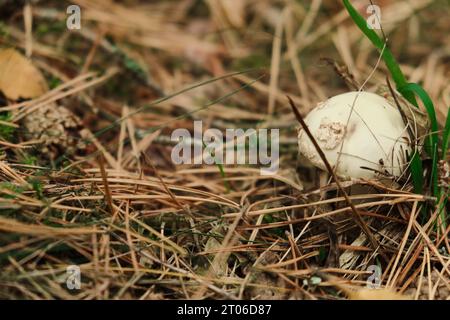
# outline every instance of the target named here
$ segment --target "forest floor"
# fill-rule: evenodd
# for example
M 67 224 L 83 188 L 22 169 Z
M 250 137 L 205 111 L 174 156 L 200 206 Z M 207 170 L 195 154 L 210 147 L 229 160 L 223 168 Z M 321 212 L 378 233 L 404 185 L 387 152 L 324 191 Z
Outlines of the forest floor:
M 298 158 L 297 133 L 299 125 L 285 96 L 291 96 L 303 116 L 326 98 L 349 90 L 333 67 L 348 69 L 358 83 L 365 83 L 364 90 L 373 91 L 386 81 L 387 70 L 377 51 L 354 24 L 340 1 L 250 0 L 182 0 L 174 1 L 48 0 L 22 5 L 22 1 L 5 1 L 0 10 L 0 102 L 0 299 L 355 299 L 374 298 L 365 288 L 376 287 L 382 298 L 450 299 L 450 262 L 449 227 L 442 227 L 436 205 L 429 193 L 415 194 L 410 180 L 399 186 L 387 186 L 376 180 L 341 181 L 379 245 L 375 249 L 350 214 L 351 209 L 334 181 L 320 188 L 317 170 Z M 388 36 L 388 44 L 409 81 L 420 83 L 433 100 L 439 125 L 443 127 L 450 102 L 450 7 L 447 0 L 380 1 L 384 33 Z M 214 127 L 218 130 L 260 128 L 279 129 L 279 168 L 275 175 L 261 175 L 258 165 L 175 164 L 171 153 L 175 144 L 171 136 L 176 129 L 194 130 L 194 121 L 202 121 L 203 130 Z M 69 31 L 66 19 L 77 11 L 66 11 L 70 3 L 81 7 L 81 27 Z M 364 16 L 369 1 L 352 2 Z

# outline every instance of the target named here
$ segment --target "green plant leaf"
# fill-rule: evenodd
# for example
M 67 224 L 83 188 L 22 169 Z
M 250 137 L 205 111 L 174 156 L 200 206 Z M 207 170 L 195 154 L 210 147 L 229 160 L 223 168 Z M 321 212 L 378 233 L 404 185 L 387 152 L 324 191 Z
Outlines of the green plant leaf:
M 403 94 L 409 92 L 417 94 L 423 103 L 425 107 L 430 121 L 431 127 L 431 132 L 429 137 L 431 145 L 432 146 L 438 143 L 438 124 L 436 116 L 435 109 L 433 103 L 431 99 L 427 93 L 419 84 L 415 83 L 408 83 L 403 86 L 398 88 L 399 92 Z M 433 150 L 428 150 L 431 152 Z
M 427 93 L 419 84 L 415 83 L 409 83 L 404 86 L 399 88 L 399 91 L 403 94 L 409 92 L 415 94 L 420 98 L 426 109 L 429 119 L 430 119 L 431 131 L 429 135 L 425 140 L 425 148 L 427 152 L 430 156 L 432 160 L 431 185 L 432 185 L 433 195 L 437 197 L 439 195 L 438 178 L 438 169 L 437 165 L 439 157 L 438 150 L 438 123 L 436 117 L 435 109 L 433 103 L 431 99 Z
M 392 53 L 383 40 L 378 36 L 376 32 L 368 27 L 366 21 L 356 10 L 351 4 L 349 0 L 343 0 L 343 3 L 352 19 L 359 28 L 365 35 L 374 45 L 378 49 L 382 52 L 382 57 L 387 67 L 390 72 L 395 83 L 397 88 L 402 87 L 407 84 L 405 77 L 401 70 Z M 414 105 L 417 106 L 417 103 L 414 96 L 410 93 L 406 93 L 405 98 Z
M 423 187 L 424 183 L 423 176 L 423 171 L 422 162 L 420 158 L 419 153 L 420 152 L 416 151 L 415 152 L 411 158 L 411 162 L 410 167 L 411 175 L 414 188 L 414 191 L 418 194 L 422 194 L 423 192 Z
M 445 127 L 444 128 L 443 136 L 442 149 L 442 160 L 444 160 L 446 159 L 446 155 L 448 151 L 450 138 L 450 106 L 448 109 Z

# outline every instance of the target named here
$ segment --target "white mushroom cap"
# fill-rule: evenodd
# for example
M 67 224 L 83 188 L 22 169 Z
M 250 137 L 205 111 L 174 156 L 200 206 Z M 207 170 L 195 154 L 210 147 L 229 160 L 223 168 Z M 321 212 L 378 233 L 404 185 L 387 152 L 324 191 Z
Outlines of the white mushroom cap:
M 339 163 L 336 170 L 337 175 L 346 178 L 369 178 L 381 177 L 377 171 L 396 176 L 401 176 L 406 160 L 406 152 L 410 150 L 407 128 L 398 109 L 390 104 L 386 99 L 373 93 L 365 92 L 349 92 L 332 97 L 325 102 L 319 103 L 305 118 L 305 122 L 324 153 L 331 166 L 335 168 L 340 154 Z M 300 152 L 316 166 L 325 170 L 325 166 L 311 141 L 304 131 L 300 130 L 298 140 Z

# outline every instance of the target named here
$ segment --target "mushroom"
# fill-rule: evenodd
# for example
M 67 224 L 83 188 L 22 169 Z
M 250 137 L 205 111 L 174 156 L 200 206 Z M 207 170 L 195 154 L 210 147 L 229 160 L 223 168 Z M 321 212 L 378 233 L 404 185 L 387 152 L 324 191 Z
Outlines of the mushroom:
M 367 179 L 378 178 L 385 176 L 394 177 L 401 176 L 406 162 L 406 153 L 411 151 L 407 128 L 398 109 L 390 104 L 388 100 L 376 94 L 368 92 L 349 92 L 332 97 L 324 102 L 319 103 L 305 118 L 305 122 L 315 139 L 338 176 L 346 179 L 353 178 L 363 178 Z M 298 136 L 298 141 L 300 153 L 311 161 L 313 165 L 325 171 L 325 166 L 313 144 L 304 131 L 300 130 Z

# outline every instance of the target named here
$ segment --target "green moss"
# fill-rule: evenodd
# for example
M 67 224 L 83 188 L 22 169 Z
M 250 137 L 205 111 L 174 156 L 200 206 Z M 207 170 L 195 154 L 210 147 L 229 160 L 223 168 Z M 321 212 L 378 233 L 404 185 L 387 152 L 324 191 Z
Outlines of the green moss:
M 59 79 L 53 76 L 49 79 L 48 84 L 49 82 L 49 88 L 52 89 L 56 88 L 57 87 L 61 84 L 62 84 L 62 81 Z
M 258 68 L 262 68 L 266 67 L 270 65 L 270 58 L 266 55 L 255 53 L 241 59 L 238 59 L 234 61 L 233 60 L 232 67 L 234 70 L 240 70 Z
M 21 186 L 18 186 L 10 182 L 1 182 L 0 185 L 0 198 L 9 199 L 13 199 L 17 197 L 14 195 L 9 194 L 5 194 L 2 190 L 8 190 L 16 194 L 20 194 L 24 192 L 25 190 L 25 188 Z
M 12 139 L 15 128 L 11 126 L 5 125 L 0 123 L 0 138 L 1 138 L 8 141 Z M 0 121 L 6 122 L 10 122 L 12 118 L 12 116 L 10 112 L 5 113 L 1 114 L 0 115 Z
M 50 23 L 51 22 L 41 22 L 37 25 L 35 33 L 37 37 L 41 36 L 44 36 L 50 33 L 62 33 L 66 31 L 67 29 L 65 20 L 55 20 Z

